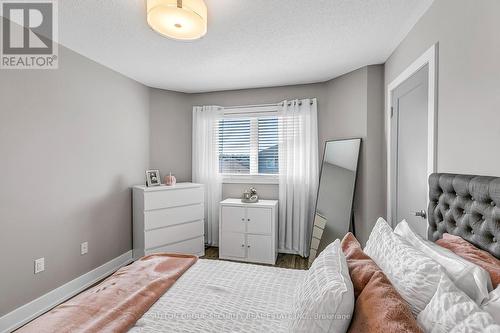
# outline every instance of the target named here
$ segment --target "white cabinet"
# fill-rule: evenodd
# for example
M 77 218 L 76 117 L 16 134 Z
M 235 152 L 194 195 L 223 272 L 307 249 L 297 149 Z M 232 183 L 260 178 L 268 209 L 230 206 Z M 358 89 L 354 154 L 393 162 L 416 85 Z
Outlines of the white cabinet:
M 278 212 L 278 201 L 274 200 L 261 200 L 256 203 L 242 203 L 240 199 L 226 199 L 220 203 L 219 240 L 219 258 L 226 259 L 259 263 L 275 264 L 277 253 L 277 234 Z
M 138 258 L 148 254 L 161 252 L 194 254 L 200 256 L 204 255 L 204 185 L 191 183 L 179 183 L 174 186 L 160 186 L 156 187 L 134 186 L 133 191 L 133 248 L 134 258 Z

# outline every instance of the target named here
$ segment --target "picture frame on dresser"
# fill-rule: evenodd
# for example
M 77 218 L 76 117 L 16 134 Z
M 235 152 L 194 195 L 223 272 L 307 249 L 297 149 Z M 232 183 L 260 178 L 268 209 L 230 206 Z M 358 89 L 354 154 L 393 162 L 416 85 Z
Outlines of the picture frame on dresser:
M 174 186 L 160 186 L 150 187 L 139 185 L 133 187 L 133 255 L 135 259 L 142 257 L 149 254 L 161 252 L 191 254 L 203 257 L 205 251 L 204 234 L 204 185 L 193 183 L 178 183 Z
M 160 174 L 159 170 L 155 170 L 146 170 L 146 186 L 149 187 L 156 186 L 160 186 L 161 184 Z

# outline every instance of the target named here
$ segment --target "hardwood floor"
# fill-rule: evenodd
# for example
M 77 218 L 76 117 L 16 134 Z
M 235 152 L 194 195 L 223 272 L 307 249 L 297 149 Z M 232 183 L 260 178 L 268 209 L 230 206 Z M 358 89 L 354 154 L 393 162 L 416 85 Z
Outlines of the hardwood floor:
M 308 259 L 302 257 L 298 255 L 286 254 L 279 253 L 278 256 L 275 267 L 287 268 L 294 269 L 300 269 L 304 270 L 308 269 Z M 205 256 L 199 258 L 206 259 L 219 260 L 219 252 L 217 247 L 207 247 L 205 250 Z

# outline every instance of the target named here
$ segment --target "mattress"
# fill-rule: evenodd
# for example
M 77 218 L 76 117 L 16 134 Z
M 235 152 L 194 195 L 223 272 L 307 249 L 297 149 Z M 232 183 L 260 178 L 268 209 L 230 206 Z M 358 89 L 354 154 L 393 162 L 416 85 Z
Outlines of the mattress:
M 129 333 L 150 332 L 155 333 L 166 332 L 287 332 L 292 308 L 294 292 L 297 286 L 305 276 L 306 271 L 213 260 L 200 259 L 155 303 L 131 329 Z

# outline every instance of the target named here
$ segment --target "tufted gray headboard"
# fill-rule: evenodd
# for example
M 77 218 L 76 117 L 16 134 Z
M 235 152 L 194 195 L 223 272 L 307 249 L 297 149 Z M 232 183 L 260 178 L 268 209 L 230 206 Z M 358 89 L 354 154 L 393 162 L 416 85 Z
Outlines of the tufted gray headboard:
M 433 241 L 442 237 L 443 233 L 447 233 L 459 236 L 500 259 L 500 178 L 481 176 L 434 173 L 429 178 L 429 197 L 430 201 L 428 209 L 428 238 Z

